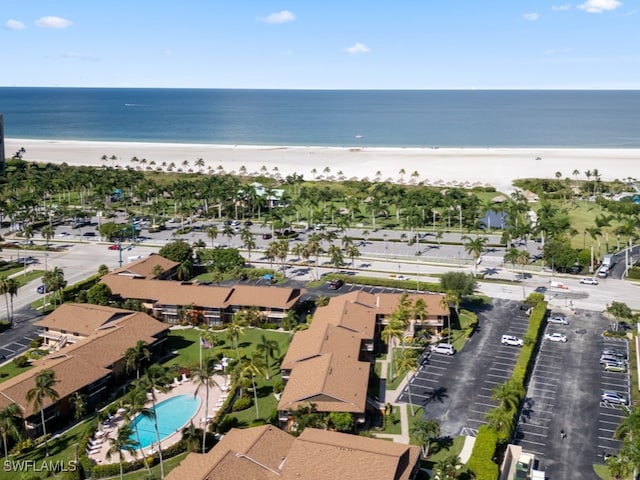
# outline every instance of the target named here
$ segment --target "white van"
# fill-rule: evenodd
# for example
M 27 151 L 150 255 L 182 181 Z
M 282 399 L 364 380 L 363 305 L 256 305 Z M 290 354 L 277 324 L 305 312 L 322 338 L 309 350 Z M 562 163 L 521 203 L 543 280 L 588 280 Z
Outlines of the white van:
M 432 352 L 435 353 L 447 355 L 453 355 L 455 354 L 455 350 L 453 346 L 453 345 L 446 343 L 441 343 L 432 347 Z

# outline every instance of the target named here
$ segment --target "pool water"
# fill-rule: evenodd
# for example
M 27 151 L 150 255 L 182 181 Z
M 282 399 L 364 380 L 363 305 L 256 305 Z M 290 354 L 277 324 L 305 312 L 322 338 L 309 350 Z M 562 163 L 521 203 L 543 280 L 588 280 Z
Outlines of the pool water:
M 194 415 L 200 406 L 201 401 L 197 396 L 189 395 L 179 395 L 163 401 L 157 404 L 155 408 L 156 416 L 160 438 L 162 440 L 184 427 Z M 136 432 L 136 427 L 139 434 L 140 448 L 146 448 L 157 442 L 154 419 L 139 414 L 132 422 L 131 426 L 134 432 L 130 438 L 134 441 L 139 441 Z

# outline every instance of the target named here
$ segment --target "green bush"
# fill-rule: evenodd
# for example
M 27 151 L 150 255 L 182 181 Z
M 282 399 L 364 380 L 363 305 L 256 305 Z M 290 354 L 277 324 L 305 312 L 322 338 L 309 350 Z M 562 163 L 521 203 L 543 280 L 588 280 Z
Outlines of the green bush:
M 43 340 L 42 337 L 38 337 L 33 339 L 29 342 L 29 348 L 39 348 L 42 344 Z
M 274 330 L 278 328 L 278 325 L 275 323 L 263 323 L 259 325 L 260 328 L 268 330 Z
M 495 430 L 485 425 L 479 427 L 475 442 L 470 459 L 467 465 L 469 469 L 474 473 L 476 480 L 497 480 L 499 475 L 499 470 L 498 465 L 493 461 L 498 441 L 498 436 Z
M 633 267 L 628 270 L 628 278 L 633 279 L 640 280 L 640 267 Z
M 16 357 L 14 357 L 13 362 L 16 367 L 20 368 L 24 368 L 28 366 L 30 362 L 28 358 L 24 355 Z
M 240 398 L 234 402 L 232 409 L 233 412 L 244 410 L 252 406 L 253 402 L 251 398 L 249 397 L 242 397 Z
M 78 295 L 82 292 L 85 292 L 99 281 L 101 277 L 98 273 L 80 281 L 63 289 L 62 293 L 64 301 L 74 301 L 78 299 Z

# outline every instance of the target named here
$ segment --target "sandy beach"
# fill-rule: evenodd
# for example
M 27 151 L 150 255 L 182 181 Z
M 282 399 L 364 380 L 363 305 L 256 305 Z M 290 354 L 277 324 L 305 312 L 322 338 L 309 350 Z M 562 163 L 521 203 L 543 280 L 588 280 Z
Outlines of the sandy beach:
M 640 165 L 640 149 L 460 148 L 388 148 L 289 146 L 248 146 L 193 144 L 73 141 L 21 139 L 7 138 L 5 142 L 6 156 L 23 148 L 27 151 L 23 158 L 28 161 L 59 163 L 65 162 L 70 165 L 105 165 L 127 167 L 146 166 L 130 161 L 134 157 L 146 160 L 146 165 L 154 161 L 153 169 L 174 163 L 174 170 L 213 172 L 220 171 L 220 165 L 225 172 L 245 171 L 249 174 L 264 171 L 264 167 L 272 174 L 276 172 L 283 176 L 294 173 L 303 175 L 306 181 L 316 178 L 367 178 L 409 183 L 420 182 L 436 186 L 457 185 L 464 186 L 491 185 L 504 192 L 513 192 L 512 180 L 523 178 L 555 178 L 557 171 L 564 177 L 586 179 L 584 172 L 597 169 L 604 181 L 634 177 Z M 204 167 L 198 168 L 194 163 L 199 159 L 204 160 Z M 104 155 L 115 160 L 101 160 Z M 581 173 L 576 177 L 572 174 L 576 170 Z

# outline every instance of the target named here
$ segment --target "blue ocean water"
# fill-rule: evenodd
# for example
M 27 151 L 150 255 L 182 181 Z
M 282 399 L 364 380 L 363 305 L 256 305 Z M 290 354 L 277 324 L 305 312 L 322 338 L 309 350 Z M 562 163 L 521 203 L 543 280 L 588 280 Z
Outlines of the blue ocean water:
M 5 136 L 11 138 L 233 144 L 398 147 L 502 147 L 640 148 L 640 91 L 322 91 L 300 90 L 146 89 L 0 87 L 0 112 L 4 114 Z

